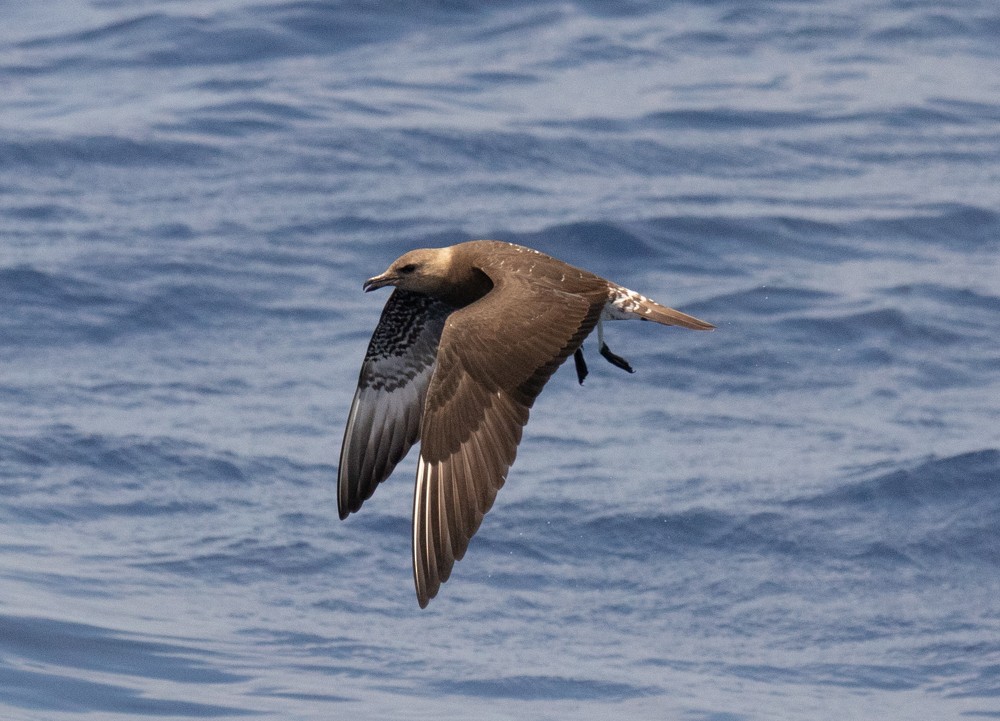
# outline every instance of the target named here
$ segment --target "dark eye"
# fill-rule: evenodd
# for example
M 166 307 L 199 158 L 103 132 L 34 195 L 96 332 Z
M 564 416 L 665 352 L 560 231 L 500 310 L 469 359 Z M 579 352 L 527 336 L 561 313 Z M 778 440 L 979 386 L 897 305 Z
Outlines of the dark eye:
M 399 273 L 403 274 L 407 274 L 411 273 L 415 271 L 417 266 L 411 263 L 403 266 L 399 269 Z

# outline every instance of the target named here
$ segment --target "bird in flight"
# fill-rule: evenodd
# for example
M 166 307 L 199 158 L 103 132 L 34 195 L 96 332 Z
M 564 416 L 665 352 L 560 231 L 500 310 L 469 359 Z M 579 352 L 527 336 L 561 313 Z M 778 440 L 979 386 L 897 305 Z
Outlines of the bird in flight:
M 696 330 L 712 330 L 713 325 L 655 302 L 631 290 L 529 248 L 499 241 L 475 240 L 448 247 L 409 251 L 364 284 L 364 291 L 395 285 L 368 346 L 347 422 L 338 472 L 338 506 L 341 520 L 359 509 L 418 439 L 420 443 L 413 505 L 412 548 L 415 586 L 419 605 L 425 608 L 461 558 L 506 479 L 534 401 L 555 370 L 572 354 L 580 384 L 588 374 L 581 343 L 596 327 L 600 354 L 613 364 L 632 373 L 629 362 L 609 350 L 603 338 L 603 320 L 638 319 Z

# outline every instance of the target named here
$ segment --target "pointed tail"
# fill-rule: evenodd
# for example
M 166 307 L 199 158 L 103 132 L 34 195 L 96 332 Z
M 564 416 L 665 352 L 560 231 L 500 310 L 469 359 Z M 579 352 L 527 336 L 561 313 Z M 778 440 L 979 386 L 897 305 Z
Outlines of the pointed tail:
M 644 297 L 636 312 L 642 319 L 653 321 L 666 325 L 678 326 L 694 330 L 712 330 L 716 327 L 712 324 L 671 308 L 659 304 Z

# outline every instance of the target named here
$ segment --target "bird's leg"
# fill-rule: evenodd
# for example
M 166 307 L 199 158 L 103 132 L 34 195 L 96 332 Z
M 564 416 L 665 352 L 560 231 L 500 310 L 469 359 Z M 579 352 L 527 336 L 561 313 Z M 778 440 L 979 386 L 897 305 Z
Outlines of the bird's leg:
M 574 358 L 575 366 L 579 382 L 582 385 L 585 379 L 588 374 L 588 370 L 581 345 L 574 353 Z
M 603 333 L 603 327 L 602 320 L 598 320 L 597 327 L 598 331 L 599 351 L 601 355 L 613 365 L 630 373 L 634 373 L 634 369 L 630 365 L 627 360 L 615 354 L 609 349 L 604 340 Z

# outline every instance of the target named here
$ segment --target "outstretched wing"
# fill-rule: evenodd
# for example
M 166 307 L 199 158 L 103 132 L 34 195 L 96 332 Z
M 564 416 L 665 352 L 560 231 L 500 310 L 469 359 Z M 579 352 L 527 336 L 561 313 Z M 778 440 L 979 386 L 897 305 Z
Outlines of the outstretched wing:
M 454 310 L 451 306 L 424 295 L 396 289 L 388 299 L 367 350 L 345 430 L 338 473 L 338 507 L 341 520 L 359 510 L 363 502 L 370 498 L 378 484 L 387 478 L 419 436 L 425 395 L 434 369 L 439 340 L 447 317 Z
M 471 539 L 505 481 L 532 404 L 553 372 L 582 342 L 596 324 L 607 297 L 607 284 L 596 287 L 591 298 L 513 277 L 505 278 L 480 300 L 452 314 L 441 337 L 435 370 L 426 397 L 414 499 L 413 538 L 414 573 L 418 602 L 424 608 L 450 574 L 455 561 L 462 558 Z

